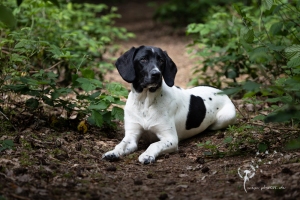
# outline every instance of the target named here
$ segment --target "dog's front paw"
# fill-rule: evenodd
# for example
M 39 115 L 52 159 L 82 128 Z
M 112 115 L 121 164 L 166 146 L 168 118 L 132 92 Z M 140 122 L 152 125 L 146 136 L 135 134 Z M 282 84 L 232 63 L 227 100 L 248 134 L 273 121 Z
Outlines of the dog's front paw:
M 111 161 L 116 161 L 120 159 L 120 157 L 113 152 L 111 151 L 106 153 L 101 157 L 104 159 Z
M 139 162 L 143 163 L 144 164 L 148 164 L 156 162 L 155 161 L 155 157 L 153 156 L 148 155 L 144 153 L 140 155 L 139 158 Z

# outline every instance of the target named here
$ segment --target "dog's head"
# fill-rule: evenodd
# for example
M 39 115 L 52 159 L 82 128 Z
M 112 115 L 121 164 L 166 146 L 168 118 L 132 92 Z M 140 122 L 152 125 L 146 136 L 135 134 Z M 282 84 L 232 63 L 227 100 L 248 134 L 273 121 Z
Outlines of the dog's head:
M 177 67 L 165 51 L 162 51 L 160 48 L 148 46 L 141 46 L 137 48 L 133 47 L 122 55 L 117 61 L 115 65 L 123 79 L 128 82 L 133 84 L 133 86 L 137 92 L 142 92 L 144 88 L 149 88 L 150 91 L 154 91 L 161 86 L 162 80 L 162 76 L 168 86 L 171 87 L 174 85 L 174 81 L 177 71 Z

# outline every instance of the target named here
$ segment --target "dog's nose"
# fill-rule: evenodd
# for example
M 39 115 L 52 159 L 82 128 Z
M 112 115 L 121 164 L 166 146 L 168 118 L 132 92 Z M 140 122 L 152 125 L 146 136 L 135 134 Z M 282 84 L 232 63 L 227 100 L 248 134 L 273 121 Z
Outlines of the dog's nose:
M 159 79 L 161 75 L 161 72 L 157 70 L 155 70 L 151 72 L 151 78 L 155 79 Z

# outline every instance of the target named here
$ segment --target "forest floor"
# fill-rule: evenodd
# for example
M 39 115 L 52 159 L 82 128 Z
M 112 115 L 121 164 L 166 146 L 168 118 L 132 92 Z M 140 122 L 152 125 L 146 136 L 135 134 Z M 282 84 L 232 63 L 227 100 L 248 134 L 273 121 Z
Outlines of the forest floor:
M 294 136 L 300 135 L 293 128 L 259 124 L 257 129 L 248 128 L 253 125 L 244 117 L 253 111 L 239 100 L 234 100 L 239 108 L 239 114 L 238 125 L 234 128 L 213 132 L 207 131 L 180 143 L 178 152 L 160 156 L 154 164 L 144 165 L 138 162 L 138 156 L 148 147 L 141 141 L 139 145 L 139 150 L 114 162 L 104 161 L 101 156 L 121 141 L 124 132 L 122 122 L 118 126 L 118 131 L 102 130 L 91 127 L 87 134 L 81 134 L 71 129 L 65 129 L 61 127 L 54 129 L 44 125 L 48 121 L 40 119 L 38 124 L 33 122 L 26 115 L 17 117 L 18 122 L 23 125 L 21 131 L 15 136 L 3 133 L 5 127 L 0 127 L 0 140 L 9 139 L 14 140 L 14 149 L 0 150 L 0 200 L 5 199 L 50 199 L 144 199 L 229 199 L 300 199 L 300 151 L 287 151 L 284 147 L 289 135 Z M 186 46 L 190 41 L 181 30 L 175 30 L 165 25 L 154 23 L 151 18 L 153 9 L 137 2 L 132 2 L 119 4 L 119 11 L 123 16 L 116 24 L 125 27 L 130 31 L 136 34 L 136 38 L 120 43 L 122 53 L 133 46 L 146 45 L 157 46 L 167 51 L 179 69 L 175 84 L 185 88 L 192 74 L 192 69 L 195 63 L 186 52 Z M 129 87 L 120 77 L 116 70 L 106 76 L 109 81 L 118 81 Z M 267 151 L 258 153 L 258 141 L 266 141 L 269 145 Z M 232 143 L 228 140 L 229 136 L 233 136 Z

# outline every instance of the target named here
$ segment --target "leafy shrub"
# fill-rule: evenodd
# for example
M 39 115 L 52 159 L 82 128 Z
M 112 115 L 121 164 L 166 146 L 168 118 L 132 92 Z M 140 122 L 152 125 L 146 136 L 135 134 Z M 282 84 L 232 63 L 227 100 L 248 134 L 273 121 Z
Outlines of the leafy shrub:
M 225 91 L 229 94 L 234 94 L 238 93 L 243 94 L 244 98 L 260 98 L 264 101 L 268 102 L 270 114 L 267 116 L 260 115 L 255 119 L 263 119 L 267 122 L 280 122 L 294 120 L 297 124 L 300 119 L 300 107 L 299 103 L 300 97 L 300 39 L 299 26 L 300 22 L 299 13 L 300 5 L 299 1 L 281 1 L 263 0 L 261 5 L 254 3 L 250 6 L 245 6 L 241 4 L 234 4 L 233 9 L 229 10 L 219 7 L 214 7 L 205 24 L 189 24 L 187 32 L 196 36 L 194 42 L 191 46 L 191 52 L 196 51 L 196 56 L 203 57 L 203 68 L 196 68 L 195 73 L 199 75 L 192 82 L 192 84 L 199 84 L 198 80 L 202 80 L 205 84 L 211 84 L 218 87 L 230 86 L 231 88 Z
M 79 117 L 89 115 L 89 121 L 99 126 L 106 124 L 113 125 L 112 120 L 117 119 L 122 119 L 122 109 L 114 105 L 123 105 L 119 97 L 127 95 L 127 91 L 119 85 L 114 83 L 103 84 L 102 79 L 104 72 L 112 67 L 111 60 L 105 60 L 103 56 L 107 51 L 113 54 L 118 47 L 112 44 L 117 39 L 126 39 L 134 36 L 122 28 L 114 27 L 114 19 L 119 17 L 114 7 L 110 9 L 104 4 L 95 5 L 89 4 L 61 3 L 60 8 L 50 3 L 58 1 L 29 0 L 24 1 L 18 8 L 15 1 L 11 0 L 1 3 L 3 8 L 12 10 L 17 22 L 15 27 L 0 22 L 1 51 L 0 56 L 0 92 L 5 95 L 11 92 L 26 95 L 23 109 L 33 112 L 38 110 L 43 105 L 62 108 L 67 111 L 69 116 L 73 112 L 77 112 Z M 65 96 L 75 94 L 77 98 L 70 100 Z
M 170 0 L 160 5 L 155 5 L 156 9 L 154 15 L 154 19 L 158 21 L 166 22 L 176 27 L 185 26 L 189 24 L 189 23 L 202 22 L 205 20 L 208 15 L 208 12 L 209 8 L 218 5 L 227 5 L 232 3 L 233 2 L 239 2 L 236 0 L 184 0 L 186 1 L 178 0 Z

